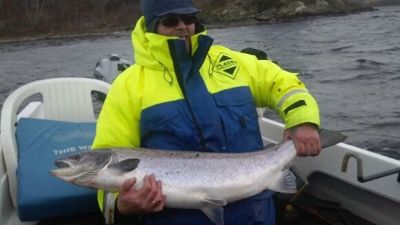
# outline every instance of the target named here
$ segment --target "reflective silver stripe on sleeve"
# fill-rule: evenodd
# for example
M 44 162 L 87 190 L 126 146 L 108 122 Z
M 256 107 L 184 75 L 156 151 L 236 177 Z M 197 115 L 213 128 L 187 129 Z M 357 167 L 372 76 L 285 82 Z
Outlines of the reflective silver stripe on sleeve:
M 290 97 L 296 94 L 300 93 L 304 93 L 304 92 L 308 93 L 308 91 L 307 90 L 297 89 L 295 90 L 294 90 L 288 93 L 281 98 L 277 105 L 277 109 L 280 109 L 284 102 Z
M 114 218 L 115 212 L 116 198 L 114 195 L 114 193 L 104 191 L 103 194 L 103 213 L 105 224 L 114 224 L 115 220 L 115 216 Z

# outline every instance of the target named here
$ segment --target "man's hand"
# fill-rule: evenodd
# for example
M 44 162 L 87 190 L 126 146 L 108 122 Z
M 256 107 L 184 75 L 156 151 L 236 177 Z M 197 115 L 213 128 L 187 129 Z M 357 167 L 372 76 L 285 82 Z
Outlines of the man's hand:
M 321 149 L 320 139 L 318 131 L 314 124 L 302 124 L 295 127 L 288 129 L 284 131 L 284 140 L 293 140 L 297 151 L 298 156 L 316 156 L 320 153 Z
M 118 198 L 117 205 L 119 212 L 126 215 L 131 214 L 145 214 L 162 211 L 165 205 L 166 196 L 162 194 L 162 188 L 161 181 L 155 179 L 154 175 L 144 176 L 144 183 L 142 188 L 138 190 L 134 190 L 134 186 L 137 180 L 134 178 L 126 180 L 121 187 Z

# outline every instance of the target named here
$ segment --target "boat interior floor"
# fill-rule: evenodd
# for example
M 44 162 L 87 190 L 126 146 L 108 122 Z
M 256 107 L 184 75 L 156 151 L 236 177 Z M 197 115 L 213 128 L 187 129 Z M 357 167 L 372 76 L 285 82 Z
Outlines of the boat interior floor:
M 297 197 L 294 201 L 288 202 L 289 198 L 284 195 L 276 194 L 275 199 L 277 210 L 277 221 L 276 225 L 374 225 L 374 223 L 368 221 L 356 215 L 350 211 L 341 207 L 339 203 L 318 198 L 309 194 L 303 194 Z

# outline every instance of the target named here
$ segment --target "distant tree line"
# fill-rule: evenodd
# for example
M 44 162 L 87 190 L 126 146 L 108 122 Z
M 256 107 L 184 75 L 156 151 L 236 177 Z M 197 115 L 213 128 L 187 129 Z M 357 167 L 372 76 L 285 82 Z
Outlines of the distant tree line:
M 135 21 L 140 15 L 139 4 L 139 0 L 0 0 L 0 38 L 6 36 L 10 37 L 14 36 L 42 34 L 55 34 L 88 32 L 127 29 L 132 28 Z
M 48 35 L 69 34 L 91 32 L 105 32 L 115 30 L 132 29 L 136 20 L 141 16 L 140 7 L 140 0 L 0 0 L 0 38 L 6 38 L 30 35 Z M 232 5 L 248 10 L 251 8 L 264 9 L 280 0 L 236 0 L 232 1 L 226 0 L 194 0 L 195 5 L 203 10 L 201 14 L 205 22 L 213 22 L 216 18 L 211 14 L 217 14 L 227 6 Z
M 141 16 L 140 7 L 140 0 L 0 0 L 0 38 L 9 38 L 23 36 L 76 34 L 98 32 L 103 32 L 119 30 L 132 30 L 136 21 Z M 309 14 L 314 11 L 317 13 L 321 11 L 326 12 L 346 10 L 346 9 L 376 1 L 377 0 L 193 0 L 195 5 L 203 11 L 199 16 L 202 22 L 207 24 L 218 23 L 223 23 L 233 21 L 243 21 L 250 18 L 256 18 L 264 20 L 268 20 L 274 17 L 284 17 L 288 14 L 291 15 L 291 11 L 299 11 L 299 2 L 309 8 L 305 12 Z M 400 0 L 378 0 L 383 2 L 400 1 Z M 323 5 L 326 9 L 320 10 Z

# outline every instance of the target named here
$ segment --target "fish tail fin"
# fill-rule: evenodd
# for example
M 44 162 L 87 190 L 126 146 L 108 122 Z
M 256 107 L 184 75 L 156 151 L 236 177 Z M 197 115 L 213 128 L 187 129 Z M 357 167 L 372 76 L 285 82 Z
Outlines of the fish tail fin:
M 321 147 L 324 148 L 332 146 L 337 144 L 345 140 L 347 137 L 341 133 L 337 131 L 329 130 L 325 129 L 321 129 L 319 133 L 321 142 Z
M 293 193 L 297 192 L 296 178 L 294 174 L 288 169 L 285 169 L 281 171 L 278 179 L 276 183 L 269 188 L 270 190 L 283 193 Z

